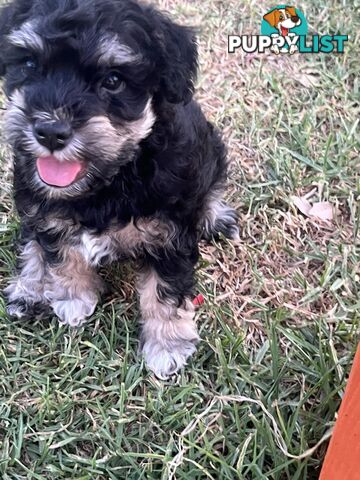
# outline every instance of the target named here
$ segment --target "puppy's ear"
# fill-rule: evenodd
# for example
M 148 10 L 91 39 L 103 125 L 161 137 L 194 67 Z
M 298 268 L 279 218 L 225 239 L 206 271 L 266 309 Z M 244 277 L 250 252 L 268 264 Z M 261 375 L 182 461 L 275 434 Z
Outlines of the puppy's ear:
M 263 19 L 269 23 L 272 27 L 275 27 L 277 25 L 278 21 L 278 11 L 276 10 L 274 10 L 268 13 L 269 14 L 264 15 Z
M 297 16 L 296 10 L 295 7 L 286 7 L 285 10 L 292 16 Z
M 10 32 L 13 22 L 14 11 L 14 7 L 11 3 L 10 5 L 2 6 L 0 9 L 0 76 L 3 76 L 5 73 L 5 65 L 3 55 L 5 44 L 6 37 Z
M 6 66 L 4 60 L 4 56 L 3 54 L 6 47 L 6 37 L 12 30 L 16 28 L 25 21 L 26 21 L 28 14 L 34 0 L 24 0 L 21 2 L 14 2 L 0 7 L 0 76 L 4 75 L 6 70 Z
M 173 22 L 162 14 L 152 12 L 157 18 L 154 34 L 160 48 L 161 55 L 160 68 L 161 73 L 160 88 L 160 92 L 165 96 L 166 100 L 172 103 L 178 103 L 182 102 L 187 103 L 191 100 L 194 90 L 194 83 L 196 79 L 197 69 L 197 47 L 194 29 L 187 27 L 181 26 Z

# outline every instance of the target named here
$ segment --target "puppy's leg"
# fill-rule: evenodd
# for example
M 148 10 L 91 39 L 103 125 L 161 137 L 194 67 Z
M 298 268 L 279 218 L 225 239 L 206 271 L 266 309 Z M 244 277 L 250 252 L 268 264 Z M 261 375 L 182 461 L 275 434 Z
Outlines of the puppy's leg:
M 88 264 L 82 254 L 74 248 L 67 248 L 62 254 L 62 260 L 57 264 L 49 268 L 48 279 L 44 294 L 61 323 L 68 324 L 71 326 L 79 326 L 83 324 L 87 317 L 92 316 L 98 301 L 99 292 L 103 289 L 102 282 L 96 271 Z
M 43 250 L 36 240 L 31 240 L 26 243 L 22 249 L 19 259 L 19 273 L 9 284 L 5 289 L 4 292 L 8 300 L 7 310 L 10 315 L 20 318 L 38 313 L 37 309 L 44 300 L 45 262 Z
M 142 319 L 141 350 L 147 365 L 159 378 L 164 379 L 181 369 L 186 363 L 188 358 L 196 351 L 196 347 L 199 337 L 194 319 L 194 308 L 191 297 L 191 293 L 193 285 L 193 262 L 189 259 L 182 258 L 180 253 L 169 256 L 169 252 L 162 252 L 157 259 L 147 264 L 139 275 L 137 288 L 140 295 L 140 304 Z
M 238 215 L 234 209 L 226 204 L 222 199 L 222 195 L 219 193 L 212 193 L 207 201 L 202 220 L 202 235 L 204 239 L 209 240 L 213 237 L 216 238 L 221 234 L 230 239 L 235 240 L 239 239 Z
M 280 50 L 279 45 L 275 43 L 270 49 L 271 51 L 277 55 L 281 54 L 280 53 Z M 276 40 L 280 38 L 280 36 L 277 32 L 276 34 L 271 34 L 271 37 Z

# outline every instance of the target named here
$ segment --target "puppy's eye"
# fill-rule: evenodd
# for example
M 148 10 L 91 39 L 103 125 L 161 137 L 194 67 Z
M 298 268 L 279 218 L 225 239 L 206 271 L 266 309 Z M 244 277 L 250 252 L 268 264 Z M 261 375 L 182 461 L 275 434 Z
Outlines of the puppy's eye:
M 283 15 L 280 15 L 279 19 L 280 17 L 280 21 L 282 21 L 284 19 Z
M 33 58 L 29 58 L 25 60 L 23 64 L 22 69 L 24 73 L 28 73 L 37 69 L 38 66 L 36 60 L 32 59 Z
M 120 91 L 124 89 L 125 87 L 125 83 L 120 76 L 116 71 L 111 71 L 113 72 L 110 72 L 103 78 L 101 86 L 105 89 L 111 91 Z

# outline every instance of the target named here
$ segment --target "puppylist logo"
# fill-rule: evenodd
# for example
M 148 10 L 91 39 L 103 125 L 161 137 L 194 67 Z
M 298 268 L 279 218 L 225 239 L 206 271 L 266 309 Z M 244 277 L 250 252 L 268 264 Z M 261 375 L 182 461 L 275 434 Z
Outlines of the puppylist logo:
M 300 10 L 292 6 L 284 5 L 280 5 L 267 12 L 263 17 L 261 27 L 261 35 L 228 35 L 228 52 L 233 53 L 240 48 L 247 53 L 257 52 L 262 53 L 269 50 L 276 54 L 293 54 L 298 51 L 300 53 L 344 53 L 344 45 L 348 40 L 348 35 L 307 35 L 308 29 L 306 18 Z

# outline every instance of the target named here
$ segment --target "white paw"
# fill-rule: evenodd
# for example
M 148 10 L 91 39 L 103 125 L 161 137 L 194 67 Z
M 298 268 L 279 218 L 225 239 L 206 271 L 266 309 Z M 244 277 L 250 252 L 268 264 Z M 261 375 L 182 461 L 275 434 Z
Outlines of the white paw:
M 165 380 L 186 365 L 187 360 L 196 350 L 196 344 L 198 340 L 197 337 L 194 341 L 182 340 L 177 340 L 172 342 L 168 341 L 167 342 L 166 348 L 163 343 L 155 339 L 150 339 L 145 342 L 141 349 L 143 355 L 147 366 L 160 379 Z
M 43 284 L 36 282 L 28 282 L 24 279 L 20 277 L 15 277 L 17 278 L 12 279 L 8 285 L 3 291 L 9 302 L 29 303 L 29 305 L 43 301 Z
M 52 309 L 59 319 L 60 323 L 67 324 L 73 327 L 79 327 L 85 322 L 87 318 L 93 314 L 96 307 L 97 302 L 97 298 L 86 301 L 79 299 L 60 300 L 52 302 L 51 305 Z
M 6 309 L 9 316 L 11 317 L 15 317 L 19 319 L 20 319 L 26 316 L 26 308 L 24 304 L 16 303 L 12 303 L 8 305 Z
M 25 298 L 13 300 L 9 302 L 6 309 L 9 316 L 14 318 L 21 319 L 33 319 L 42 317 L 47 311 L 46 305 L 42 303 L 34 302 L 31 299 L 23 297 Z
M 270 49 L 270 51 L 277 55 L 281 54 L 280 53 L 280 50 L 278 45 L 273 45 Z

